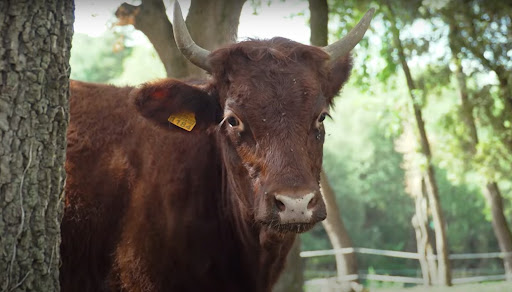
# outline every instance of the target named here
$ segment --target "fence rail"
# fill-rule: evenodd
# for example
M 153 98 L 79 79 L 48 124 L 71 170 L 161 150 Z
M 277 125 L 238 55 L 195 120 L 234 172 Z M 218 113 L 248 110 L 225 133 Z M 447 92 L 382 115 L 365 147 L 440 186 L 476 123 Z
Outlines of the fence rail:
M 354 247 L 356 248 L 346 248 L 326 250 L 306 251 L 302 251 L 299 255 L 303 258 L 307 258 L 323 256 L 329 256 L 353 253 L 377 255 L 398 258 L 402 258 L 419 260 L 420 256 L 418 253 L 375 249 Z M 395 282 L 417 284 L 424 284 L 425 280 L 422 278 L 408 277 L 387 275 L 371 274 L 361 274 L 359 275 L 353 274 L 351 275 L 342 276 L 339 280 L 344 281 L 351 281 L 359 279 L 366 280 L 371 280 L 389 282 Z M 491 252 L 487 253 L 474 253 L 452 254 L 447 257 L 451 260 L 484 259 L 485 258 L 502 258 L 512 255 L 512 252 Z M 498 281 L 506 279 L 506 275 L 492 275 L 457 278 L 452 279 L 452 284 L 463 284 L 486 281 Z M 437 256 L 434 255 L 427 258 L 437 260 Z

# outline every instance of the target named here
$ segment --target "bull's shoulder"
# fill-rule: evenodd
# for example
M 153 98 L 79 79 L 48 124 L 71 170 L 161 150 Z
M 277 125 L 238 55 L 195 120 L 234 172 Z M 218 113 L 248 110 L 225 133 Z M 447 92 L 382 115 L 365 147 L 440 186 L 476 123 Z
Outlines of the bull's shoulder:
M 133 88 L 129 86 L 122 87 L 106 84 L 94 83 L 71 80 L 70 83 L 70 102 L 71 110 L 80 110 L 89 109 L 97 112 L 100 110 L 100 106 L 106 107 L 105 111 L 115 106 L 128 105 L 129 100 L 128 99 L 129 95 Z
M 71 144 L 75 142 L 84 147 L 104 147 L 106 143 L 111 143 L 124 137 L 130 125 L 135 123 L 133 120 L 137 118 L 137 114 L 129 99 L 129 95 L 133 87 L 118 87 L 110 85 L 82 82 L 73 80 L 70 84 L 70 123 L 68 129 L 68 138 Z M 68 147 L 68 151 L 74 151 Z

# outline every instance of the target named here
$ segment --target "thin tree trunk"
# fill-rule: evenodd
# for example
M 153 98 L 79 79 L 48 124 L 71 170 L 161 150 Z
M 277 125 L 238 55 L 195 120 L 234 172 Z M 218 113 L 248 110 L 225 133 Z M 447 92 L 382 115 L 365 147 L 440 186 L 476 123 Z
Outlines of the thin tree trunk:
M 341 214 L 337 205 L 335 194 L 324 171 L 322 169 L 320 182 L 321 190 L 327 209 L 327 218 L 322 223 L 332 245 L 333 249 L 340 249 L 353 247 L 353 245 L 341 217 Z M 338 280 L 342 285 L 343 291 L 357 291 L 362 290 L 362 286 L 357 283 L 358 270 L 357 269 L 357 260 L 354 253 L 349 253 L 347 254 L 339 254 L 335 255 L 338 274 Z
M 442 285 L 451 286 L 451 277 L 450 262 L 448 258 L 448 241 L 445 228 L 445 222 L 441 206 L 433 167 L 431 163 L 431 159 L 426 163 L 428 163 L 426 179 L 426 187 L 433 219 L 436 241 L 436 249 L 438 261 L 438 276 L 437 274 L 438 283 Z
M 59 291 L 59 266 L 60 224 L 63 206 L 61 199 L 65 177 L 64 162 L 66 143 L 65 135 L 68 122 L 68 89 L 70 68 L 69 64 L 73 19 L 73 1 L 60 0 L 34 1 L 27 3 L 14 0 L 0 1 L 0 32 L 3 44 L 0 49 L 0 208 L 0 291 Z
M 434 252 L 433 243 L 434 234 L 429 226 L 428 213 L 429 206 L 425 180 L 422 178 L 422 196 L 426 202 L 422 203 L 425 205 L 421 207 L 422 220 L 423 220 L 421 227 L 424 233 L 425 251 L 424 250 L 427 261 L 427 263 L 430 279 L 430 284 L 438 283 L 438 266 L 437 259 Z
M 322 222 L 334 249 L 349 248 L 354 247 L 343 222 L 341 218 L 339 209 L 336 202 L 336 198 L 333 190 L 324 171 L 322 169 L 320 182 L 321 184 L 321 189 L 327 209 L 327 219 Z M 336 260 L 339 277 L 343 277 L 351 275 L 358 275 L 356 260 L 354 253 L 343 255 L 336 255 Z
M 414 92 L 416 88 L 413 78 L 407 63 L 403 47 L 400 38 L 400 33 L 397 26 L 391 5 L 387 2 L 390 13 L 389 19 L 391 23 L 391 29 L 393 34 L 395 46 L 398 50 L 398 54 L 406 79 L 412 104 L 417 127 L 420 136 L 421 150 L 427 162 L 427 167 L 425 175 L 425 182 L 435 228 L 436 240 L 436 248 L 438 260 L 438 280 L 441 285 L 451 286 L 451 278 L 450 263 L 448 257 L 448 242 L 445 227 L 445 222 L 442 209 L 440 203 L 438 188 L 432 161 L 432 156 L 428 139 L 420 106 Z
M 491 208 L 492 224 L 494 232 L 499 244 L 501 252 L 509 254 L 504 257 L 503 261 L 507 280 L 512 282 L 512 234 L 503 210 L 503 201 L 498 184 L 494 181 L 486 181 L 482 189 L 488 204 Z M 452 38 L 456 32 L 456 26 L 450 22 L 450 46 L 456 67 L 456 75 L 460 93 L 462 118 L 470 133 L 470 153 L 475 154 L 479 140 L 476 125 L 473 114 L 473 107 L 469 101 L 466 83 L 466 77 L 463 71 L 461 62 L 458 57 L 459 53 L 459 48 L 455 46 Z
M 287 257 L 285 268 L 285 270 L 280 277 L 278 281 L 273 288 L 273 292 L 303 292 L 304 274 L 303 276 L 304 264 L 302 258 L 300 257 L 301 245 L 300 237 L 298 235 Z
M 417 242 L 417 252 L 420 257 L 420 265 L 424 281 L 424 285 L 429 286 L 437 282 L 437 266 L 433 250 L 433 245 L 432 238 L 429 226 L 429 207 L 428 198 L 424 176 L 421 171 L 419 165 L 417 165 L 417 139 L 413 130 L 413 126 L 408 123 L 404 123 L 402 135 L 395 142 L 395 148 L 397 152 L 402 153 L 403 157 L 402 167 L 405 172 L 405 190 L 415 201 L 415 213 L 412 218 L 411 222 L 414 228 Z
M 432 245 L 428 224 L 428 201 L 426 193 L 425 179 L 421 179 L 421 191 L 415 195 L 415 214 L 412 219 L 412 224 L 415 230 L 417 242 L 417 251 L 420 257 L 420 264 L 425 286 L 430 286 L 437 281 L 436 277 L 437 271 L 437 265 L 434 259 L 434 255 Z
M 492 221 L 493 228 L 499 244 L 501 252 L 508 253 L 503 259 L 506 275 L 507 281 L 512 281 L 512 235 L 508 226 L 508 224 L 504 214 L 502 197 L 500 191 L 496 182 L 487 183 L 484 193 L 486 198 L 488 202 L 491 207 Z
M 328 7 L 327 0 L 309 0 L 310 20 L 310 31 L 311 29 L 310 38 L 310 44 L 317 46 L 324 46 L 328 45 Z
M 118 25 L 132 25 L 145 34 L 153 45 L 164 65 L 168 77 L 181 78 L 191 78 L 204 77 L 204 71 L 191 63 L 182 56 L 175 43 L 172 25 L 166 14 L 166 9 L 163 0 L 143 0 L 141 4 L 136 6 L 124 2 L 117 10 Z M 192 0 L 186 21 L 190 34 L 197 44 L 209 50 L 216 49 L 223 45 L 234 42 L 236 39 L 241 9 L 246 0 Z
M 324 171 L 322 169 L 320 182 L 323 195 L 327 210 L 327 218 L 322 222 L 327 234 L 334 249 L 348 248 L 353 246 L 352 242 L 342 220 L 341 213 L 337 205 L 335 194 Z M 311 44 L 317 46 L 324 46 L 328 45 L 328 7 L 327 0 L 309 0 L 310 17 L 310 28 L 311 32 L 310 39 Z M 354 280 L 346 280 L 350 276 L 358 276 L 357 261 L 354 253 L 348 254 L 336 254 L 336 263 L 338 275 L 338 280 L 347 283 L 347 290 L 350 291 L 354 288 L 357 290 L 362 287 L 357 283 L 357 278 Z

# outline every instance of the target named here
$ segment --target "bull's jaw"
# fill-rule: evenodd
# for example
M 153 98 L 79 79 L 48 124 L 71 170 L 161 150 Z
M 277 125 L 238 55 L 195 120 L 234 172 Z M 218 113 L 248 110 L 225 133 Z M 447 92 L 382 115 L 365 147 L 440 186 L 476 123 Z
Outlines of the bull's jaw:
M 270 221 L 271 222 L 264 222 L 262 223 L 266 228 L 269 232 L 277 233 L 282 235 L 289 234 L 299 234 L 308 231 L 314 227 L 315 223 L 290 223 L 282 224 L 276 223 L 278 224 L 274 224 Z
M 268 246 L 272 244 L 277 244 L 284 241 L 294 240 L 298 233 L 289 231 L 291 232 L 286 231 L 282 232 L 273 227 L 270 227 L 270 225 L 264 224 L 263 225 L 259 225 L 261 226 L 259 238 L 260 244 L 262 246 Z

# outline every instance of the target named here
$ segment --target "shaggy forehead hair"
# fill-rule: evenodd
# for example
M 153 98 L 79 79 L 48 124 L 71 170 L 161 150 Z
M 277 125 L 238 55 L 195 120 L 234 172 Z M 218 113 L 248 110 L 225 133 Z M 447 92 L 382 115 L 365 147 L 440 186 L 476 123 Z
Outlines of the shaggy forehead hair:
M 352 64 L 350 54 L 333 63 L 331 68 L 328 67 L 329 55 L 323 50 L 317 47 L 304 45 L 282 37 L 278 37 L 267 40 L 251 39 L 219 49 L 211 53 L 209 59 L 212 69 L 213 81 L 220 93 L 222 98 L 226 98 L 226 94 L 233 80 L 251 80 L 250 85 L 256 86 L 255 81 L 266 85 L 279 87 L 284 80 L 293 80 L 293 78 L 300 78 L 300 85 L 312 91 L 321 91 L 322 95 L 327 98 L 330 104 L 331 99 L 341 88 L 341 83 L 347 80 Z M 330 77 L 336 74 L 335 81 Z

